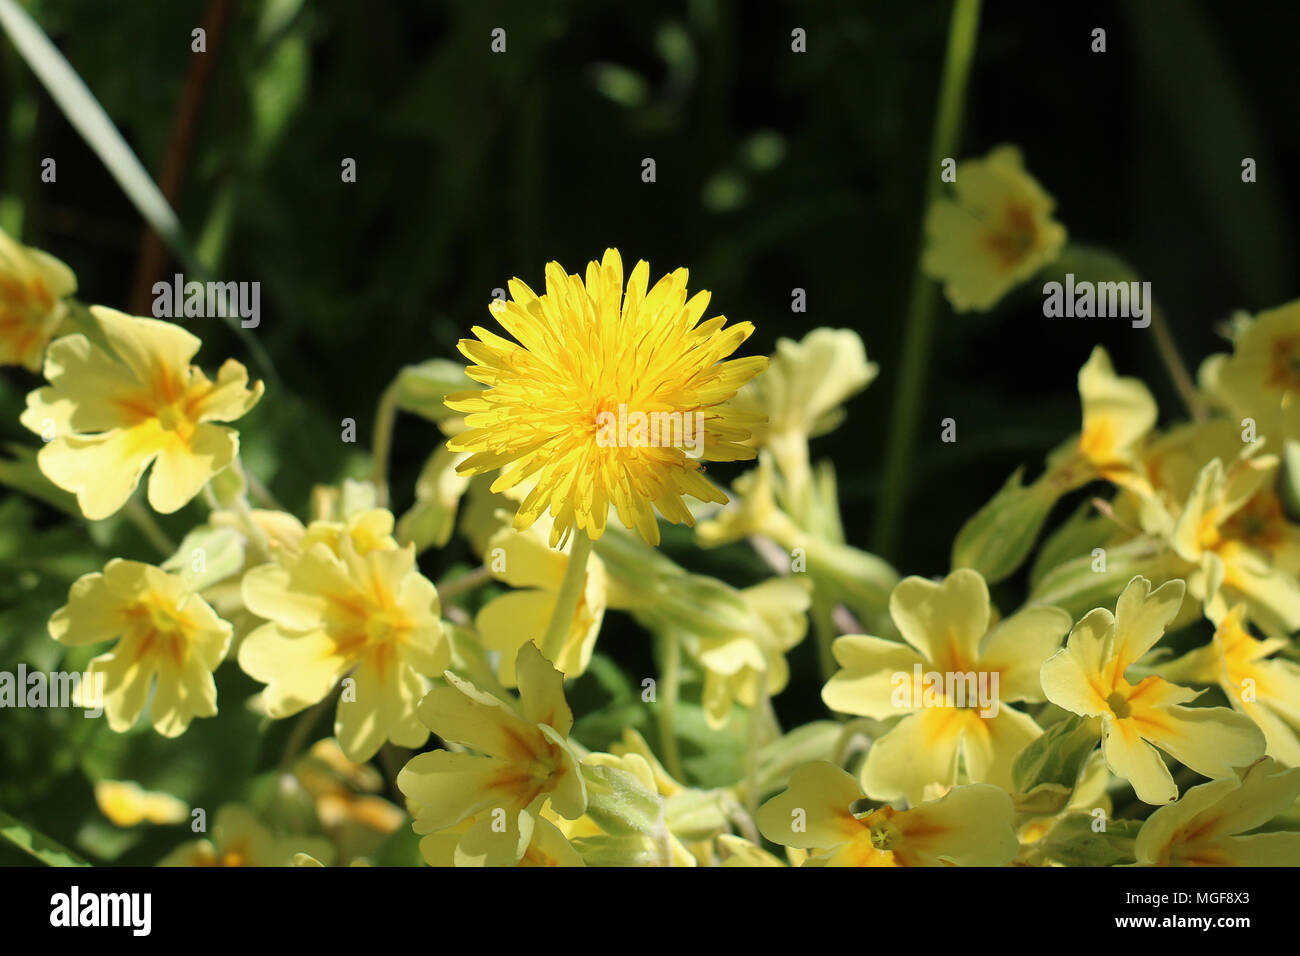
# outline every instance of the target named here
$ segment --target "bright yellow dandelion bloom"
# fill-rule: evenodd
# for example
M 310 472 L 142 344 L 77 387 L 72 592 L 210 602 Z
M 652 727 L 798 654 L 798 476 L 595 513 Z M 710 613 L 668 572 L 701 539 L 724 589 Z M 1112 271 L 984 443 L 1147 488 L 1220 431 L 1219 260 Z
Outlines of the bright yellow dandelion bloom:
M 1011 788 L 1011 768 L 1018 753 L 1043 732 L 1030 715 L 1006 705 L 1012 701 L 1043 701 L 1038 675 L 1039 666 L 1057 649 L 1070 624 L 1069 615 L 1054 607 L 1030 607 L 990 628 L 991 608 L 986 581 L 973 569 L 956 569 L 941 584 L 911 576 L 895 586 L 890 598 L 890 614 L 907 644 L 872 636 L 848 635 L 836 639 L 832 650 L 841 668 L 823 688 L 823 699 L 833 710 L 882 720 L 906 715 L 872 746 L 862 767 L 862 785 L 874 799 L 921 802 L 928 793 L 957 784 L 960 764 L 971 781 Z
M 470 476 L 502 468 L 491 489 L 499 493 L 532 476 L 537 482 L 515 515 L 515 528 L 524 530 L 548 509 L 554 521 L 550 541 L 552 547 L 566 540 L 575 527 L 594 540 L 603 534 L 611 503 L 625 527 L 634 528 L 652 545 L 660 541 L 654 508 L 670 522 L 694 524 L 682 496 L 723 504 L 727 497 L 703 475 L 702 462 L 753 459 L 748 418 L 726 405 L 739 388 L 768 365 L 764 356 L 724 361 L 754 330 L 748 321 L 725 328 L 722 315 L 702 322 L 710 297 L 706 291 L 687 298 L 687 269 L 679 268 L 650 287 L 648 262 L 639 261 L 625 283 L 620 253 L 609 248 L 600 263 L 590 262 L 585 277 L 569 275 L 554 261 L 546 267 L 546 292 L 539 296 L 517 278 L 509 282 L 512 301 L 494 303 L 490 311 L 515 342 L 480 327 L 458 347 L 472 363 L 466 374 L 487 389 L 448 395 L 446 405 L 466 414 L 467 430 L 447 442 L 449 450 L 473 453 L 457 469 Z
M 429 834 L 457 826 L 474 817 L 456 842 L 456 852 L 465 860 L 476 860 L 490 866 L 512 865 L 521 859 L 530 842 L 532 822 L 548 798 L 552 809 L 565 819 L 576 820 L 587 810 L 587 793 L 578 755 L 566 741 L 574 719 L 563 692 L 563 677 L 530 641 L 522 644 L 515 665 L 520 697 L 517 707 L 484 692 L 449 671 L 444 674 L 449 686 L 435 688 L 419 703 L 419 718 L 439 737 L 468 747 L 478 753 L 460 753 L 442 750 L 418 754 L 399 772 L 398 785 L 407 798 L 417 834 Z
M 32 371 L 39 371 L 46 346 L 68 313 L 64 299 L 76 292 L 77 281 L 73 272 L 59 260 L 39 250 L 25 247 L 0 230 L 0 365 L 20 364 Z
M 853 805 L 865 797 L 857 781 L 848 773 L 827 761 L 816 761 L 794 769 L 787 790 L 762 805 L 755 820 L 764 836 L 776 844 L 815 851 L 802 865 L 844 867 L 1005 866 L 1015 858 L 1019 848 L 1013 827 L 1014 811 L 1009 794 L 994 786 L 982 784 L 955 787 L 939 800 L 923 803 L 901 811 L 889 806 L 861 813 L 853 813 Z
M 990 152 L 986 158 L 961 162 L 955 170 L 954 197 L 935 200 L 927 215 L 925 225 L 927 241 L 921 264 L 927 275 L 943 283 L 945 294 L 956 311 L 989 310 L 1012 288 L 1056 258 L 1066 239 L 1066 229 L 1051 218 L 1054 201 L 1024 169 L 1021 154 L 1014 146 L 1001 146 Z
M 1211 643 L 1156 669 L 1167 679 L 1202 684 L 1219 684 L 1233 708 L 1249 716 L 1263 732 L 1267 745 L 1266 753 L 1286 766 L 1300 767 L 1300 665 L 1272 655 L 1288 646 L 1290 641 L 1282 638 L 1257 639 L 1247 630 L 1245 605 L 1235 605 L 1218 626 Z
M 1160 640 L 1182 603 L 1186 585 L 1180 580 L 1169 581 L 1153 591 L 1147 578 L 1135 577 L 1119 597 L 1114 614 L 1103 608 L 1094 609 L 1074 626 L 1064 648 L 1042 665 L 1041 683 L 1049 701 L 1072 713 L 1102 719 L 1103 751 L 1112 772 L 1130 782 L 1140 800 L 1156 806 L 1176 800 L 1178 789 L 1157 747 L 1199 774 L 1213 778 L 1230 776 L 1234 768 L 1250 764 L 1264 754 L 1264 737 L 1250 718 L 1223 707 L 1187 707 L 1200 693 L 1151 675 L 1132 685 L 1125 676 L 1128 669 Z
M 1249 833 L 1292 808 L 1300 796 L 1300 769 L 1285 770 L 1267 757 L 1236 774 L 1191 788 L 1176 803 L 1158 809 L 1144 822 L 1134 845 L 1138 864 L 1149 866 L 1300 866 L 1300 831 Z
M 177 325 L 145 318 L 136 318 L 102 307 L 91 308 L 116 357 L 111 356 L 80 334 L 61 337 L 47 349 L 44 373 L 50 384 L 29 394 L 21 422 L 48 441 L 37 456 L 40 468 L 55 485 L 75 494 L 84 516 L 102 520 L 122 508 L 148 468 L 153 463 L 147 494 L 150 505 L 161 514 L 175 512 L 197 495 L 206 483 L 234 460 L 239 444 L 235 429 L 211 423 L 234 421 L 250 411 L 264 390 L 261 381 L 249 388 L 246 368 L 235 359 L 225 361 L 214 382 L 190 362 L 200 345 L 200 340 Z
M 348 759 L 359 762 L 370 759 L 386 741 L 409 748 L 423 745 L 429 733 L 415 715 L 416 704 L 451 658 L 442 630 L 436 587 L 417 570 L 413 547 L 360 553 L 346 534 L 337 539 L 338 552 L 320 540 L 295 560 L 253 568 L 243 578 L 242 595 L 248 610 L 269 621 L 248 635 L 240 646 L 237 659 L 245 672 L 268 685 L 262 692 L 267 711 L 274 718 L 287 717 L 325 698 L 345 676 L 354 682 L 340 693 L 334 733 Z
M 111 729 L 123 733 L 134 724 L 145 707 L 152 686 L 151 720 L 156 730 L 168 738 L 182 734 L 194 717 L 208 717 L 217 714 L 216 689 L 212 673 L 222 661 L 231 640 L 232 628 L 199 596 L 191 592 L 181 577 L 139 562 L 114 559 L 100 572 L 84 575 L 71 586 L 68 603 L 53 614 L 48 626 L 52 638 L 68 646 L 85 646 L 120 636 L 112 650 L 92 660 L 89 669 L 93 681 L 103 680 L 103 706 Z

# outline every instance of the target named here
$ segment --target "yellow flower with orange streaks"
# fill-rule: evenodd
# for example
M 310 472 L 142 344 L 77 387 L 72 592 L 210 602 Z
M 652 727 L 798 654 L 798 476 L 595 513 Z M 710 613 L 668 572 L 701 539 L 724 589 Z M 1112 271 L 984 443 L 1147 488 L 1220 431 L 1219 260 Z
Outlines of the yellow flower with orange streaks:
M 1235 605 L 1219 624 L 1210 643 L 1156 669 L 1165 679 L 1201 684 L 1216 684 L 1221 687 L 1233 708 L 1249 716 L 1260 728 L 1266 738 L 1267 754 L 1287 766 L 1300 767 L 1300 665 L 1273 655 L 1289 646 L 1290 642 L 1285 638 L 1256 639 L 1247 628 L 1245 605 Z
M 563 677 L 531 642 L 523 642 L 516 659 L 515 672 L 519 687 L 519 703 L 510 703 L 485 692 L 447 670 L 444 674 L 449 686 L 434 688 L 419 704 L 419 718 L 440 738 L 463 745 L 478 753 L 435 751 L 415 755 L 398 775 L 398 786 L 407 798 L 416 833 L 426 834 L 466 825 L 455 845 L 457 859 L 489 866 L 515 865 L 527 851 L 542 805 L 549 800 L 551 808 L 564 819 L 575 820 L 586 812 L 588 799 L 579 757 L 567 740 L 574 718 L 563 693 Z
M 77 291 L 76 275 L 62 262 L 42 251 L 23 246 L 0 229 L 0 365 L 22 365 L 32 371 L 39 371 L 45 349 L 69 312 L 64 299 Z
M 217 695 L 212 673 L 222 661 L 231 640 L 232 628 L 201 597 L 191 592 L 182 578 L 153 566 L 115 558 L 100 572 L 84 575 L 71 586 L 68 603 L 53 614 L 47 627 L 52 638 L 67 646 L 85 646 L 120 637 L 112 650 L 93 659 L 87 671 L 93 683 L 102 680 L 103 707 L 111 729 L 123 733 L 137 721 L 152 693 L 151 720 L 158 733 L 171 738 L 184 732 L 193 718 L 215 716 Z M 99 688 L 82 685 L 83 703 L 89 703 L 86 694 L 98 696 Z
M 238 660 L 243 671 L 268 685 L 262 693 L 268 715 L 284 718 L 322 700 L 346 677 L 350 682 L 339 696 L 334 733 L 345 754 L 356 763 L 370 759 L 387 740 L 404 747 L 419 747 L 429 735 L 416 716 L 416 704 L 449 661 L 450 653 L 439 617 L 437 588 L 417 569 L 413 547 L 359 551 L 350 535 L 336 533 L 333 541 L 317 541 L 294 560 L 257 566 L 244 575 L 240 591 L 247 609 L 268 621 L 248 635 L 239 647 Z
M 263 388 L 261 381 L 249 388 L 246 367 L 231 358 L 222 365 L 214 382 L 191 362 L 201 343 L 198 338 L 175 324 L 130 316 L 97 305 L 90 310 L 115 354 L 109 354 L 80 333 L 61 337 L 48 348 L 43 372 L 50 384 L 29 394 L 21 422 L 48 442 L 37 457 L 42 472 L 57 486 L 75 494 L 83 514 L 92 520 L 108 517 L 124 506 L 152 462 L 148 493 L 149 504 L 159 513 L 174 513 L 195 497 L 209 480 L 233 461 L 240 445 L 236 430 L 213 422 L 231 422 L 243 416 L 259 401 Z
M 1300 628 L 1300 582 L 1296 575 L 1300 567 L 1300 529 L 1288 521 L 1273 488 L 1279 463 L 1275 455 L 1253 455 L 1258 446 L 1249 445 L 1225 468 L 1220 458 L 1210 461 L 1199 473 L 1195 487 L 1174 524 L 1169 538 L 1176 554 L 1191 565 L 1186 577 L 1189 590 L 1204 606 L 1208 618 L 1222 621 L 1231 605 L 1245 603 L 1250 619 L 1272 636 L 1286 636 Z
M 1207 392 L 1230 410 L 1239 422 L 1248 417 L 1254 420 L 1256 437 L 1268 440 L 1270 449 L 1280 452 L 1285 441 L 1300 440 L 1300 299 L 1262 312 L 1239 326 L 1234 337 L 1233 354 L 1211 356 L 1201 365 L 1200 380 Z
M 955 787 L 940 799 L 900 810 L 888 805 L 862 813 L 853 813 L 853 806 L 865 796 L 852 775 L 827 761 L 815 761 L 794 769 L 787 790 L 766 802 L 758 811 L 756 822 L 764 837 L 780 845 L 813 851 L 803 866 L 862 867 L 969 866 L 1005 866 L 1016 857 L 1019 847 L 1013 827 L 1014 807 L 1007 792 L 985 783 Z
M 327 840 L 311 836 L 277 836 L 247 808 L 236 804 L 221 807 L 213 824 L 211 837 L 187 842 L 177 847 L 156 865 L 163 867 L 284 867 L 293 864 L 296 854 L 306 854 L 318 861 L 332 862 L 335 854 Z
M 702 461 L 749 460 L 756 454 L 746 443 L 754 422 L 727 404 L 744 384 L 768 366 L 766 356 L 726 360 L 754 331 L 750 322 L 726 326 L 722 315 L 702 322 L 711 297 L 706 291 L 687 298 L 687 269 L 679 268 L 650 286 L 648 262 L 639 261 L 624 284 L 623 263 L 616 249 L 608 249 L 600 263 L 589 262 L 585 277 L 567 274 L 556 261 L 546 266 L 546 293 L 538 295 L 518 278 L 508 282 L 512 300 L 494 302 L 490 311 L 514 342 L 479 326 L 458 347 L 472 363 L 466 374 L 487 389 L 448 395 L 446 406 L 466 414 L 467 429 L 447 442 L 450 451 L 471 453 L 457 471 L 471 476 L 501 468 L 491 490 L 500 493 L 531 477 L 537 481 L 517 511 L 513 525 L 522 531 L 548 510 L 554 522 L 550 538 L 553 547 L 566 541 L 575 528 L 595 540 L 603 533 L 612 504 L 620 521 L 654 545 L 660 540 L 654 509 L 672 523 L 694 524 L 683 496 L 725 504 L 726 496 L 704 476 Z
M 1134 577 L 1119 597 L 1114 614 L 1104 608 L 1094 609 L 1073 627 L 1065 647 L 1042 665 L 1041 681 L 1048 700 L 1073 713 L 1102 720 L 1102 750 L 1112 771 L 1131 783 L 1139 799 L 1150 804 L 1166 804 L 1178 798 L 1177 786 L 1159 751 L 1164 751 L 1196 773 L 1213 778 L 1224 777 L 1264 755 L 1264 737 L 1250 718 L 1223 707 L 1187 707 L 1200 693 L 1151 674 L 1133 685 L 1127 678 L 1127 670 L 1160 640 L 1182 603 L 1186 585 L 1180 580 L 1169 581 L 1153 591 L 1147 578 Z
M 1283 770 L 1272 758 L 1264 758 L 1237 774 L 1191 788 L 1176 803 L 1157 809 L 1144 823 L 1135 841 L 1135 853 L 1139 866 L 1300 866 L 1300 831 L 1257 832 L 1261 826 L 1294 807 L 1300 795 L 1300 769 Z
M 1013 764 L 1020 751 L 1043 732 L 1031 716 L 1006 704 L 1011 701 L 1042 701 L 1038 668 L 1058 647 L 1070 624 L 1069 615 L 1055 607 L 1029 607 L 991 627 L 991 607 L 986 583 L 979 573 L 966 567 L 953 572 L 940 584 L 914 576 L 900 582 L 890 595 L 890 614 L 906 643 L 871 636 L 847 635 L 836 639 L 832 649 L 840 669 L 823 688 L 823 700 L 832 710 L 884 720 L 904 714 L 869 750 L 861 772 L 862 786 L 874 799 L 889 800 L 904 798 L 915 804 L 934 792 L 955 785 L 962 765 L 970 780 L 1011 789 Z
M 925 223 L 927 242 L 921 265 L 926 274 L 943 283 L 945 295 L 956 311 L 989 311 L 1007 292 L 1056 258 L 1066 239 L 1066 229 L 1050 217 L 1056 203 L 1025 170 L 1019 149 L 1005 145 L 992 150 L 985 158 L 968 160 L 956 165 L 952 198 L 938 198 L 929 209 Z

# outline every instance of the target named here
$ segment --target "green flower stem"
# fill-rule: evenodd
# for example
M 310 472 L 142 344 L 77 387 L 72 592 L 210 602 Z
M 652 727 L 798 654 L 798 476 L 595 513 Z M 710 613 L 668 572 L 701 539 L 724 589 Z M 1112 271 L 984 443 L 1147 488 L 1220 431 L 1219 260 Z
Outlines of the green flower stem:
M 661 680 L 661 695 L 658 712 L 661 748 L 665 767 L 673 778 L 681 782 L 685 781 L 675 727 L 676 708 L 679 700 L 682 659 L 680 635 L 674 627 L 665 628 L 661 639 L 663 652 L 663 672 Z
M 553 613 L 540 647 L 545 657 L 554 664 L 558 661 L 564 642 L 583 593 L 586 568 L 594 544 L 585 531 L 577 530 L 574 534 L 568 560 Z
M 382 394 L 377 409 L 372 448 L 373 465 L 371 479 L 376 488 L 377 504 L 381 507 L 387 507 L 389 495 L 388 482 L 388 466 L 393 433 L 398 410 L 398 390 L 395 382 L 388 386 Z
M 125 515 L 157 550 L 165 557 L 169 557 L 176 551 L 176 545 L 157 522 L 149 508 L 145 507 L 137 498 L 133 498 L 128 501 L 124 511 Z
M 920 269 L 920 249 L 925 240 L 922 233 L 911 289 L 900 366 L 887 442 L 881 499 L 876 523 L 874 551 L 886 558 L 895 557 L 908 493 L 920 415 L 924 405 L 935 310 L 939 294 L 937 286 Z M 939 190 L 939 166 L 943 159 L 954 155 L 961 127 L 966 88 L 978 30 L 980 0 L 954 0 L 944 67 L 941 81 L 930 156 L 926 171 L 926 186 L 922 217 L 927 213 Z
M 749 715 L 748 738 L 745 760 L 745 807 L 749 818 L 756 820 L 760 797 L 759 773 L 760 765 L 760 753 L 764 740 L 764 725 L 771 720 L 766 678 L 765 673 L 759 681 L 758 697 Z
M 1170 331 L 1166 315 L 1153 298 L 1149 305 L 1150 331 L 1158 354 L 1189 413 L 1198 422 L 1208 417 L 1208 409 L 1196 386 L 1195 381 L 1183 359 Z M 1073 273 L 1095 282 L 1108 281 L 1141 282 L 1141 277 L 1136 269 L 1117 255 L 1104 248 L 1070 242 L 1057 260 L 1049 267 L 1052 277 Z
M 815 590 L 812 601 L 811 616 L 817 643 L 819 666 L 823 685 L 831 679 L 838 670 L 832 651 L 832 645 L 839 635 L 833 619 L 833 602 L 828 601 L 824 595 Z
M 492 574 L 486 566 L 480 566 L 449 582 L 438 584 L 437 589 L 440 600 L 444 602 L 469 592 L 486 583 L 492 579 Z

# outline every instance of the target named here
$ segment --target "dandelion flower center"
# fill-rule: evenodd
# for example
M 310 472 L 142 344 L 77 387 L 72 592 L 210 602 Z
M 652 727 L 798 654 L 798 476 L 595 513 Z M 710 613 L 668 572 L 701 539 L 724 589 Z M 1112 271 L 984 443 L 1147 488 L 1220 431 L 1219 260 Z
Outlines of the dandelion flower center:
M 566 274 L 557 262 L 546 267 L 546 292 L 539 296 L 520 280 L 510 281 L 511 301 L 494 301 L 489 311 L 514 341 L 477 326 L 459 348 L 472 363 L 466 373 L 487 389 L 447 396 L 447 406 L 466 414 L 467 430 L 448 443 L 450 450 L 472 453 L 458 470 L 468 476 L 501 469 L 491 489 L 500 493 L 522 482 L 534 483 L 516 515 L 515 528 L 523 530 L 548 510 L 553 520 L 551 546 L 562 545 L 575 528 L 599 539 L 612 506 L 625 527 L 634 528 L 652 545 L 660 540 L 654 510 L 671 522 L 693 524 L 683 496 L 725 504 L 726 496 L 703 476 L 702 462 L 753 459 L 754 450 L 744 444 L 755 422 L 727 405 L 742 385 L 767 366 L 765 357 L 726 360 L 754 329 L 747 321 L 726 327 L 724 316 L 703 320 L 710 298 L 706 291 L 687 298 L 687 271 L 679 268 L 650 287 L 648 263 L 639 261 L 624 285 L 621 257 L 609 249 L 600 263 L 589 263 L 585 277 Z

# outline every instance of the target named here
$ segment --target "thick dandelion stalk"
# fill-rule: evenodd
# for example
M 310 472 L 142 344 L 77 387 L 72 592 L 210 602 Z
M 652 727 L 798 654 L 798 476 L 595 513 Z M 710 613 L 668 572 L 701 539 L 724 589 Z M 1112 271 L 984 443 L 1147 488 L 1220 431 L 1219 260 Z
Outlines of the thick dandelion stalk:
M 934 318 L 939 292 L 937 286 L 921 271 L 919 242 L 905 328 L 899 376 L 887 442 L 881 498 L 876 524 L 874 550 L 886 558 L 894 556 L 899 537 L 916 443 L 919 418 L 924 404 Z M 954 0 L 929 162 L 926 168 L 926 187 L 922 215 L 930 208 L 939 187 L 938 169 L 943 159 L 954 154 L 961 128 L 966 88 L 978 30 L 980 0 Z
M 584 529 L 574 533 L 571 548 L 555 606 L 541 645 L 542 655 L 554 664 L 559 659 L 564 643 L 584 590 L 587 564 L 593 548 L 593 542 Z

